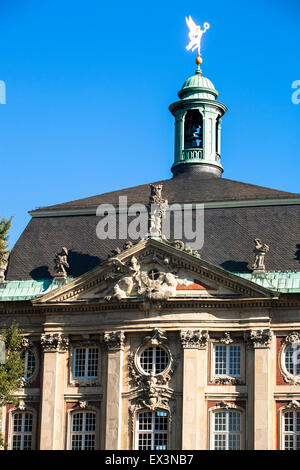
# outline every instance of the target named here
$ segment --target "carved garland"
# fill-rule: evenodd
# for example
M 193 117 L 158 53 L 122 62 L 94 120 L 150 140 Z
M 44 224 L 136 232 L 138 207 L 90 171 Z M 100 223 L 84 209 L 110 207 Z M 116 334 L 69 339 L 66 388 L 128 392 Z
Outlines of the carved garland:
M 208 343 L 209 337 L 208 331 L 200 330 L 183 330 L 180 332 L 180 336 L 182 344 L 183 349 L 204 349 L 206 348 Z
M 169 402 L 173 394 L 173 390 L 168 386 L 175 369 L 174 358 L 169 348 L 166 344 L 167 338 L 164 331 L 154 328 L 151 333 L 144 338 L 143 342 L 137 350 L 129 355 L 128 365 L 129 369 L 129 375 L 136 387 L 137 387 L 135 392 L 137 395 L 131 402 L 129 409 L 129 419 L 131 430 L 133 432 L 136 413 L 140 410 L 145 409 L 149 409 L 153 411 L 157 409 L 162 409 L 168 412 L 169 419 L 171 422 L 171 412 Z M 137 361 L 142 350 L 152 346 L 161 346 L 165 348 L 169 355 L 170 360 L 167 368 L 160 374 L 156 375 L 152 374 L 145 374 L 139 366 Z
M 252 330 L 248 332 L 245 333 L 245 340 L 248 348 L 254 349 L 263 348 L 269 348 L 271 343 L 272 336 L 273 332 L 269 329 L 261 329 L 259 330 Z
M 123 331 L 112 331 L 108 332 L 105 332 L 103 336 L 103 343 L 107 351 L 114 351 L 123 350 L 125 342 L 125 335 Z

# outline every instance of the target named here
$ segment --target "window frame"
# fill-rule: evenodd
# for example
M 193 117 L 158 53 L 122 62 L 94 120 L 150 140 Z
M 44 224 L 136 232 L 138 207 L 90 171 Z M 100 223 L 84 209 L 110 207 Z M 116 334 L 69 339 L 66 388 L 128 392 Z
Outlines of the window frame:
M 210 421 L 209 430 L 209 450 L 215 450 L 215 441 L 214 437 L 216 433 L 214 428 L 215 420 L 215 414 L 222 412 L 228 413 L 228 417 L 226 417 L 226 425 L 228 425 L 229 419 L 229 413 L 231 412 L 240 414 L 240 429 L 239 433 L 231 432 L 228 430 L 219 433 L 226 434 L 226 447 L 228 444 L 229 434 L 240 434 L 240 449 L 236 450 L 244 450 L 245 446 L 245 411 L 243 408 L 234 406 L 228 407 L 214 407 L 209 409 L 209 423 Z M 228 448 L 224 450 L 229 450 Z
M 33 381 L 37 374 L 37 355 L 34 349 L 35 348 L 30 347 L 29 348 L 25 348 L 21 351 L 21 355 L 24 354 L 25 354 L 25 359 L 23 359 L 25 362 L 24 375 L 24 379 L 25 383 L 29 383 Z M 28 354 L 30 353 L 33 355 L 35 362 L 34 370 L 30 376 L 26 376 L 26 368 L 28 364 Z
M 31 434 L 31 450 L 35 450 L 36 440 L 36 412 L 33 408 L 26 407 L 23 411 L 18 408 L 14 408 L 9 411 L 9 421 L 8 444 L 8 450 L 13 450 L 13 436 L 21 434 L 21 442 L 24 443 L 24 431 L 18 432 L 14 432 L 14 416 L 18 414 L 24 415 L 29 414 L 32 416 L 32 428 Z M 23 427 L 23 415 L 22 417 L 22 429 Z M 21 452 L 25 449 L 20 449 Z
M 134 440 L 134 449 L 139 451 L 139 435 L 144 434 L 151 434 L 151 448 L 153 445 L 153 450 L 170 450 L 170 425 L 171 427 L 170 413 L 167 409 L 157 408 L 159 409 L 152 410 L 148 408 L 143 408 L 136 411 L 135 419 Z M 166 434 L 167 438 L 167 449 L 154 449 L 154 443 L 155 435 L 160 433 L 155 431 L 155 415 L 157 412 L 166 413 L 167 421 L 167 431 L 162 432 L 162 434 Z M 143 413 L 152 413 L 151 426 L 151 430 L 139 430 L 139 416 Z
M 145 350 L 152 348 L 156 350 L 158 348 L 164 350 L 167 355 L 168 359 L 168 363 L 165 369 L 160 372 L 157 375 L 155 368 L 155 364 L 154 367 L 155 372 L 154 374 L 155 376 L 167 374 L 170 369 L 171 369 L 172 361 L 172 356 L 169 349 L 164 345 L 162 344 L 154 345 L 150 344 L 146 344 L 146 345 L 141 346 L 137 351 L 135 355 L 135 363 L 138 370 L 142 375 L 146 376 L 150 376 L 152 372 L 146 372 L 142 366 L 141 363 L 141 356 Z M 152 370 L 153 372 L 153 368 L 152 366 Z
M 72 345 L 70 350 L 69 365 L 69 381 L 70 385 L 75 385 L 77 384 L 82 386 L 87 385 L 100 385 L 101 381 L 101 369 L 102 351 L 99 343 L 93 344 L 95 343 L 77 342 Z M 94 348 L 98 350 L 98 354 L 97 375 L 95 376 L 90 376 L 90 377 L 86 375 L 88 366 L 88 350 Z M 80 377 L 75 376 L 76 352 L 77 349 L 85 349 L 85 376 Z
M 244 342 L 238 340 L 231 343 L 227 345 L 223 343 L 218 339 L 211 338 L 213 339 L 210 342 L 210 368 L 209 379 L 210 383 L 218 383 L 218 379 L 227 379 L 229 386 L 231 381 L 234 385 L 241 385 L 245 383 L 245 346 Z M 229 374 L 230 360 L 230 346 L 239 346 L 240 350 L 240 371 L 239 375 L 235 374 Z M 224 346 L 226 349 L 226 374 L 217 374 L 215 369 L 216 363 L 216 346 Z M 235 381 L 239 382 L 234 384 Z
M 67 438 L 66 449 L 72 451 L 72 438 L 73 432 L 72 428 L 73 424 L 73 415 L 81 413 L 95 413 L 95 432 L 94 430 L 95 438 L 95 445 L 94 450 L 100 450 L 100 418 L 99 420 L 100 412 L 97 407 L 90 405 L 83 409 L 78 406 L 72 408 L 68 410 L 67 415 Z M 85 434 L 82 431 L 81 434 Z
M 290 384 L 300 384 L 300 374 L 298 375 L 294 375 L 290 373 L 287 369 L 286 364 L 286 353 L 288 349 L 288 348 L 296 346 L 300 347 L 300 342 L 296 342 L 290 343 L 283 342 L 280 349 L 278 358 L 279 368 L 282 375 L 285 381 L 286 382 Z M 294 363 L 293 367 L 294 369 L 295 365 Z
M 280 450 L 285 450 L 285 438 L 284 440 L 285 435 L 293 435 L 293 447 L 295 444 L 296 436 L 299 435 L 300 437 L 300 431 L 298 432 L 292 431 L 294 432 L 286 432 L 285 429 L 285 414 L 288 413 L 293 413 L 293 421 L 295 418 L 295 414 L 298 413 L 300 414 L 300 408 L 296 409 L 294 408 L 290 408 L 286 405 L 282 407 L 281 407 L 278 412 L 279 413 L 278 418 L 279 425 L 278 428 L 279 437 L 278 441 L 280 444 Z M 293 424 L 293 427 L 295 427 L 295 424 Z

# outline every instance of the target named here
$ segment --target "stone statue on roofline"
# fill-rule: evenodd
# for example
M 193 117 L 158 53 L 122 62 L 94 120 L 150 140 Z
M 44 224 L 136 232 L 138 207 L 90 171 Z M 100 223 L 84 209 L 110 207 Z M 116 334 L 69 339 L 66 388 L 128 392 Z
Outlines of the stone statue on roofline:
M 168 200 L 164 200 L 162 197 L 162 192 L 163 184 L 150 184 L 151 192 L 149 200 L 148 209 L 148 220 L 149 236 L 160 237 L 162 236 L 162 220 L 168 208 Z
M 269 246 L 265 244 L 262 243 L 260 239 L 257 238 L 253 241 L 255 241 L 255 247 L 253 251 L 255 255 L 255 260 L 253 265 L 252 266 L 253 272 L 254 274 L 258 273 L 262 273 L 266 271 L 264 262 L 266 253 L 269 251 Z
M 67 274 L 66 270 L 69 266 L 67 259 L 68 255 L 68 249 L 64 247 L 63 247 L 61 252 L 56 254 L 54 259 L 55 267 L 56 274 L 54 278 L 56 280 L 63 280 L 67 278 Z

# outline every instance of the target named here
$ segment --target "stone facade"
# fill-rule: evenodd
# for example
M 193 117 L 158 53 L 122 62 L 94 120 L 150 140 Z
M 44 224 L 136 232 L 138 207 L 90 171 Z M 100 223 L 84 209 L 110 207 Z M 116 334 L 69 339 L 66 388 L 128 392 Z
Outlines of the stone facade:
M 5 306 L 5 315 L 0 316 L 1 326 L 14 319 L 24 331 L 24 348 L 35 357 L 32 377 L 17 394 L 20 400 L 19 406 L 8 405 L 2 412 L 2 430 L 9 448 L 13 448 L 14 439 L 18 439 L 12 425 L 15 414 L 32 416 L 31 448 L 53 450 L 69 449 L 86 439 L 84 446 L 92 439 L 94 449 L 136 449 L 145 444 L 145 436 L 138 427 L 137 419 L 144 413 L 164 420 L 164 430 L 159 437 L 163 449 L 215 449 L 216 441 L 213 420 L 217 412 L 238 413 L 240 422 L 238 436 L 240 449 L 279 449 L 283 447 L 282 415 L 286 412 L 300 410 L 300 382 L 287 366 L 286 360 L 287 348 L 297 344 L 300 336 L 300 294 L 281 295 L 220 269 L 191 254 L 160 241 L 149 239 L 139 243 L 108 260 L 93 271 L 34 300 L 19 303 L 11 302 Z M 172 272 L 177 280 L 176 288 L 167 296 L 153 297 L 140 288 L 136 277 L 129 295 L 119 300 L 108 295 L 119 280 L 108 275 L 116 265 L 132 266 L 133 255 L 144 283 L 148 282 L 143 274 L 159 270 L 161 279 L 155 287 L 155 293 L 164 284 L 167 274 Z M 218 373 L 218 354 L 236 346 L 229 351 L 239 354 L 237 362 L 230 358 L 239 370 L 238 374 L 228 370 Z M 94 420 L 90 428 L 76 430 L 74 415 Z

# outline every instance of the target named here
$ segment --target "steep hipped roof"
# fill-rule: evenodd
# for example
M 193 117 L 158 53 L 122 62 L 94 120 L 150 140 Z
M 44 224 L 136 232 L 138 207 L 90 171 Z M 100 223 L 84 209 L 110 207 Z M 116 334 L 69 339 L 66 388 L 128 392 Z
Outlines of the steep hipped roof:
M 204 245 L 200 253 L 203 259 L 215 265 L 234 272 L 247 272 L 254 260 L 253 250 L 254 246 L 253 240 L 257 237 L 270 246 L 270 250 L 266 257 L 266 270 L 271 271 L 300 271 L 300 195 L 271 189 L 220 178 L 181 174 L 163 182 L 163 195 L 171 203 L 205 203 L 204 236 Z M 100 219 L 96 216 L 95 211 L 99 204 L 107 203 L 118 205 L 120 196 L 128 196 L 127 204 L 139 203 L 148 204 L 150 189 L 147 184 L 40 209 L 32 212 L 33 217 L 13 249 L 10 258 L 7 274 L 7 280 L 47 279 L 54 275 L 53 268 L 53 258 L 63 245 L 69 249 L 69 276 L 76 277 L 88 271 L 105 259 L 112 249 L 123 246 L 124 240 L 99 240 L 96 235 L 96 227 Z
M 205 175 L 194 175 L 180 174 L 174 178 L 157 182 L 163 184 L 163 194 L 170 204 L 175 203 L 201 203 L 231 201 L 252 201 L 263 200 L 300 198 L 300 194 L 291 193 L 240 182 L 222 178 L 212 177 Z M 149 184 L 145 184 L 137 186 L 94 196 L 38 209 L 31 213 L 38 215 L 38 212 L 73 209 L 86 209 L 95 208 L 100 204 L 108 203 L 118 205 L 120 196 L 127 196 L 128 200 L 128 204 L 140 203 L 147 204 L 149 197 Z

